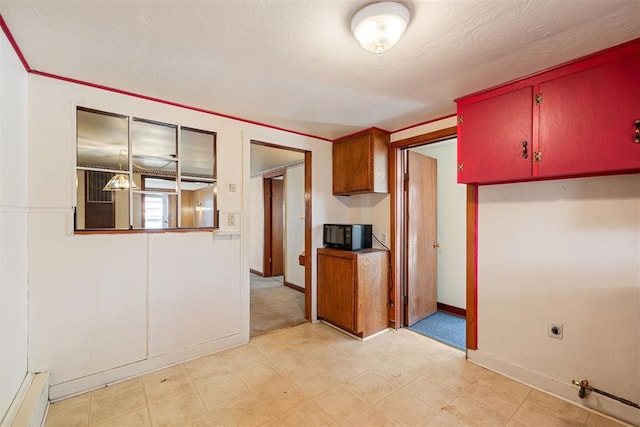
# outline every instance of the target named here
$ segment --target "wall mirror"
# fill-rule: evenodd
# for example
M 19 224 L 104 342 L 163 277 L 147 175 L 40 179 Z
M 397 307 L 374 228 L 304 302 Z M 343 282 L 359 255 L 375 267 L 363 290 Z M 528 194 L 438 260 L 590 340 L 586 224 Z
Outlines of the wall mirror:
M 77 144 L 75 230 L 123 230 L 134 229 L 141 230 L 195 228 L 213 228 L 217 226 L 216 181 L 216 136 L 214 132 L 78 107 L 77 112 Z

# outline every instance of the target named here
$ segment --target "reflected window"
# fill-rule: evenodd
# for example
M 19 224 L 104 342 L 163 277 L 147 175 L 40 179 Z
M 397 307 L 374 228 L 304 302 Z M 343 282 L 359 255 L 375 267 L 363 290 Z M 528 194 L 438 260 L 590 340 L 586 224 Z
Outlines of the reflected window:
M 144 228 L 163 228 L 168 222 L 168 205 L 166 196 L 158 195 L 145 195 L 145 205 L 143 215 L 145 220 L 144 224 Z
M 76 230 L 108 229 L 161 229 L 184 228 L 216 228 L 216 146 L 215 133 L 181 126 L 93 110 L 79 107 L 77 111 L 77 196 L 75 224 Z

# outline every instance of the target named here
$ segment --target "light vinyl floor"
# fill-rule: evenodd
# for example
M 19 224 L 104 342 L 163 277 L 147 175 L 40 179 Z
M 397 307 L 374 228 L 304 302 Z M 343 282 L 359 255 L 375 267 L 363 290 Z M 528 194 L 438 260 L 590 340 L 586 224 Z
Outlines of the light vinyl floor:
M 197 359 L 51 404 L 45 426 L 231 426 L 235 425 L 294 426 L 338 425 L 358 426 L 615 426 L 615 422 L 484 369 L 465 360 L 464 353 L 405 329 L 386 332 L 363 342 L 351 338 L 322 323 L 307 323 L 250 339 L 249 344 Z

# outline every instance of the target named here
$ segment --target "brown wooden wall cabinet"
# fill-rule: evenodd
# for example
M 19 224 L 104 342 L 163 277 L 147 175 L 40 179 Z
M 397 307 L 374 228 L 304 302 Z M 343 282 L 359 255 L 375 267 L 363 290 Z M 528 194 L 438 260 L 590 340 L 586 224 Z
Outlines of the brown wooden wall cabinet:
M 377 129 L 371 129 L 360 133 L 336 140 L 333 145 L 333 195 L 348 195 L 370 193 L 388 193 L 388 147 L 390 138 L 388 133 Z
M 373 249 L 366 249 L 358 251 L 351 251 L 323 248 L 319 248 L 317 253 L 318 273 L 317 279 L 318 317 L 334 325 L 362 338 L 367 337 L 388 327 L 388 308 L 389 254 L 387 250 Z

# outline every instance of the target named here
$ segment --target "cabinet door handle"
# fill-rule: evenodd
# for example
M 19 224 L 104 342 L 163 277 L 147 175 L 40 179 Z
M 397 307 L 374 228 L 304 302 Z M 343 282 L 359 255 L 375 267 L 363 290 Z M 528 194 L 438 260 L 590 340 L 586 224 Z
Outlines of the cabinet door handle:
M 528 145 L 527 141 L 523 141 L 522 144 L 522 157 L 525 159 L 529 158 L 528 157 L 528 152 L 527 145 Z
M 640 120 L 635 120 L 634 124 L 635 126 L 635 130 L 634 143 L 639 144 L 640 144 Z

